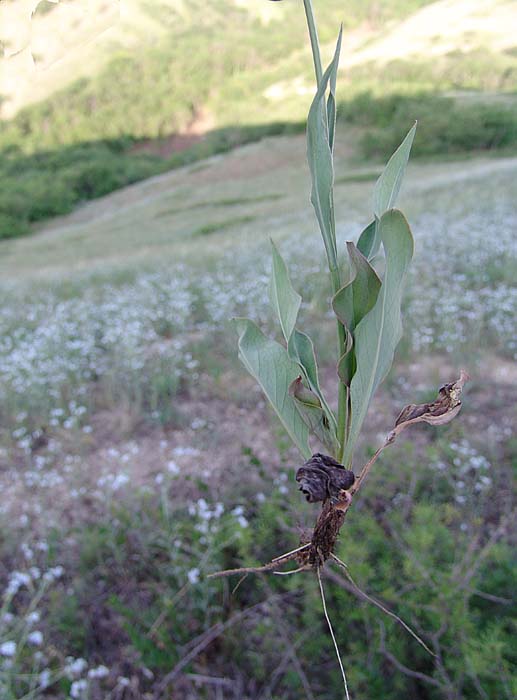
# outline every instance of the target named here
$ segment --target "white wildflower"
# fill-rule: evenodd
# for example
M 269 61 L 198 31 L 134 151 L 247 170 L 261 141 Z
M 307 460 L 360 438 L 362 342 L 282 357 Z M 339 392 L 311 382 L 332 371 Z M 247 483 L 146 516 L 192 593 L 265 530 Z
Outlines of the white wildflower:
M 48 688 L 51 683 L 51 673 L 50 669 L 45 669 L 39 673 L 39 688 L 44 689 Z
M 37 630 L 30 632 L 27 637 L 27 639 L 28 643 L 34 646 L 40 646 L 43 642 L 43 635 L 41 631 Z
M 39 611 L 35 610 L 30 613 L 26 616 L 26 622 L 30 625 L 34 624 L 38 622 L 39 622 L 41 616 L 40 615 Z
M 13 657 L 16 653 L 17 646 L 15 641 L 7 641 L 0 644 L 0 655 L 6 657 Z
M 189 571 L 188 571 L 187 575 L 189 583 L 193 585 L 197 584 L 199 581 L 200 576 L 200 572 L 199 568 L 194 568 Z
M 89 678 L 94 678 L 99 679 L 107 677 L 109 674 L 109 669 L 105 666 L 100 664 L 100 666 L 90 669 L 87 674 Z
M 85 692 L 88 687 L 88 683 L 86 679 L 79 679 L 81 680 L 74 681 L 71 685 L 70 692 L 70 696 L 75 699 L 79 699 L 85 696 Z
M 64 672 L 67 677 L 71 679 L 75 677 L 80 676 L 88 666 L 87 662 L 84 658 L 80 658 L 67 657 L 67 664 L 64 669 Z
M 174 475 L 178 475 L 180 473 L 180 469 L 176 462 L 172 460 L 167 463 L 167 470 L 170 474 Z

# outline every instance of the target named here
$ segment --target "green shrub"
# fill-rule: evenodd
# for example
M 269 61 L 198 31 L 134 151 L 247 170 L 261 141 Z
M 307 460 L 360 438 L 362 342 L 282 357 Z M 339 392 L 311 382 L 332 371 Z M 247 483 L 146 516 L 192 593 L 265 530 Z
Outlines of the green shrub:
M 26 219 L 14 216 L 10 214 L 0 211 L 0 239 L 16 238 L 27 234 L 30 230 L 28 222 Z
M 360 124 L 368 127 L 361 138 L 361 149 L 367 157 L 386 157 L 400 142 L 412 121 L 418 120 L 419 126 L 412 153 L 418 156 L 443 155 L 481 150 L 506 149 L 517 149 L 517 114 L 511 99 L 506 102 L 488 102 L 473 95 L 459 99 L 424 93 L 416 95 L 392 95 L 385 97 L 377 97 L 367 92 L 340 106 L 339 113 L 340 118 L 352 124 Z
M 12 146 L 4 151 L 0 163 L 0 239 L 23 235 L 29 231 L 28 223 L 42 220 L 70 212 L 76 203 L 107 194 L 114 190 L 162 171 L 166 166 L 163 160 L 147 155 L 139 155 L 128 153 L 128 140 L 116 139 L 112 142 L 86 143 L 25 156 L 18 148 Z

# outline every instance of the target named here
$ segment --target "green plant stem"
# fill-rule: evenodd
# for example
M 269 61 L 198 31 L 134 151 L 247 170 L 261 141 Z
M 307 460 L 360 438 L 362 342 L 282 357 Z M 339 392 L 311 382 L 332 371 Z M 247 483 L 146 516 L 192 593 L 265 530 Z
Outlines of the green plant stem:
M 338 403 L 337 434 L 339 449 L 336 458 L 340 463 L 342 460 L 347 437 L 348 417 L 348 404 L 349 398 L 347 386 L 339 379 L 338 390 Z M 345 334 L 345 328 L 341 322 L 337 319 L 337 339 L 338 363 L 344 352 L 346 339 Z M 341 287 L 341 278 L 339 272 L 337 268 L 330 268 L 330 273 L 333 291 L 334 296 L 338 292 Z
M 318 87 L 319 87 L 323 74 L 320 54 L 319 43 L 316 24 L 311 0 L 304 0 L 304 6 L 308 27 L 314 63 L 315 73 Z
M 348 415 L 349 393 L 348 388 L 339 378 L 338 393 L 338 433 L 339 451 L 337 457 L 337 461 L 341 463 L 343 458 L 344 451 L 347 439 L 348 425 Z M 338 321 L 338 342 L 341 348 L 345 346 L 341 344 L 341 339 L 339 336 L 339 326 L 343 328 Z M 351 465 L 344 465 L 349 469 Z
M 311 0 L 304 0 L 304 7 L 307 21 L 317 83 L 319 88 L 323 76 L 319 43 L 315 18 Z M 340 461 L 342 460 L 346 439 L 346 435 L 348 422 L 348 391 L 346 386 L 339 380 L 338 397 L 338 415 L 337 424 L 339 448 L 336 458 Z M 329 270 L 332 284 L 333 294 L 337 293 L 341 287 L 341 278 L 336 257 L 331 262 L 329 258 Z M 345 330 L 339 319 L 337 322 L 337 340 L 338 362 L 344 352 L 345 344 Z

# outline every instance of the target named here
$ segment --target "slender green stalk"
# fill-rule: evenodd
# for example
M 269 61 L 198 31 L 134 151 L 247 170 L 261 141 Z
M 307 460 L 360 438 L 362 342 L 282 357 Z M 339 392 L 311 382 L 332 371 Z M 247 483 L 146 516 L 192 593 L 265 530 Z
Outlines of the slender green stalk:
M 316 24 L 311 0 L 304 0 L 304 6 L 308 27 L 314 63 L 315 73 L 318 87 L 319 85 L 323 74 L 320 54 L 319 43 Z
M 348 417 L 348 388 L 339 380 L 338 397 L 338 413 L 337 424 L 339 447 L 339 451 L 336 457 L 340 462 L 342 459 L 347 435 Z M 322 77 L 322 68 L 320 50 L 316 24 L 311 0 L 304 0 L 304 7 L 308 26 L 317 84 L 319 87 Z M 341 278 L 338 267 L 337 260 L 329 261 L 329 269 L 331 280 L 333 295 L 337 293 L 341 287 Z M 339 319 L 337 322 L 337 342 L 338 362 L 344 352 L 345 344 L 345 330 Z

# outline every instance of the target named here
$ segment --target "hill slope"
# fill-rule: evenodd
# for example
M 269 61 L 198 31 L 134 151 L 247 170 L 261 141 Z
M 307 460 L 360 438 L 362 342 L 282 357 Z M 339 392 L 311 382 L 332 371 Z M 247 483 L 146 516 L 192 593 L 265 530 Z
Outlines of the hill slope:
M 3 3 L 5 48 L 1 68 L 4 117 L 19 113 L 12 126 L 6 129 L 0 143 L 15 142 L 36 149 L 81 141 L 120 137 L 155 138 L 185 129 L 202 114 L 209 115 L 206 123 L 217 126 L 303 119 L 312 90 L 311 64 L 303 13 L 297 3 L 271 4 L 264 0 L 240 1 L 163 0 L 150 3 L 132 0 L 119 6 L 111 0 L 97 0 L 85 10 L 85 2 L 52 4 L 30 0 L 24 3 Z M 517 74 L 516 41 L 511 19 L 515 11 L 515 3 L 496 0 L 443 0 L 431 4 L 425 0 L 347 2 L 328 0 L 316 7 L 324 53 L 329 54 L 340 20 L 346 25 L 342 69 L 349 94 L 368 87 L 390 93 L 399 88 L 436 89 L 467 87 L 482 89 L 511 89 Z M 21 32 L 13 16 L 23 10 L 31 32 Z M 36 6 L 30 23 L 27 9 Z M 54 9 L 42 13 L 41 6 Z
M 0 67 L 4 116 L 15 115 L 1 125 L 0 140 L 0 238 L 28 234 L 32 222 L 68 212 L 79 202 L 100 196 L 130 183 L 270 134 L 301 130 L 315 85 L 305 20 L 298 2 L 272 3 L 261 0 L 161 0 L 132 0 L 119 4 L 109 0 L 61 2 L 26 0 L 22 2 L 3 2 L 0 7 L 0 38 L 5 52 Z M 517 54 L 511 20 L 516 3 L 503 0 L 352 0 L 315 2 L 325 61 L 331 53 L 338 23 L 344 19 L 345 35 L 338 92 L 342 117 L 354 125 L 365 156 L 389 154 L 415 118 L 423 120 L 414 154 L 454 153 L 480 149 L 513 148 L 517 142 L 517 122 L 510 93 L 517 81 Z M 448 102 L 435 95 L 445 93 L 454 96 Z

